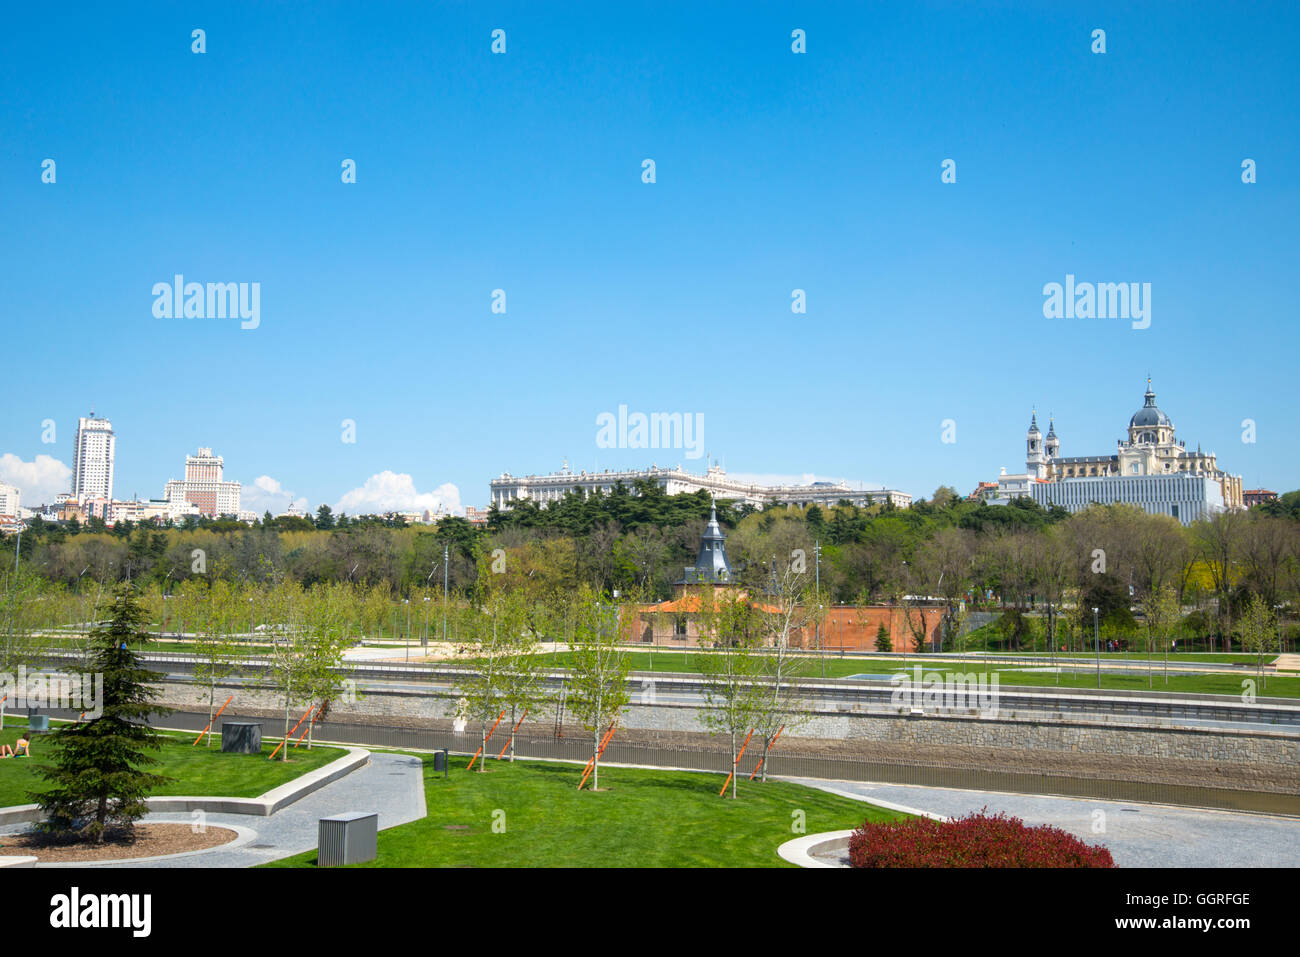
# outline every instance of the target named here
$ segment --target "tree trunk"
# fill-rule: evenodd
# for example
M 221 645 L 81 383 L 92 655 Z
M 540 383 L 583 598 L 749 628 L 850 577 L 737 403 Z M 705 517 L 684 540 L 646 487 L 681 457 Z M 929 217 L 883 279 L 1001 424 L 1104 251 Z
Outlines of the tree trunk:
M 290 712 L 290 693 L 286 690 L 286 696 L 284 712 L 284 734 L 281 758 L 282 761 L 287 761 Z
M 483 773 L 487 755 L 486 747 L 487 731 L 486 722 L 481 723 L 481 740 L 482 744 L 478 772 Z
M 592 791 L 598 791 L 599 744 L 600 744 L 601 733 L 598 723 L 593 733 L 593 762 Z
M 108 809 L 108 799 L 106 795 L 101 795 L 99 799 L 96 818 L 98 825 L 98 829 L 95 839 L 95 844 L 103 843 Z
M 212 741 L 212 725 L 215 719 L 215 705 L 214 698 L 215 694 L 214 681 L 214 677 L 210 676 L 209 695 L 209 719 L 207 735 L 206 747 L 210 749 Z
M 734 730 L 730 734 L 731 744 L 731 754 L 733 770 L 731 777 L 731 788 L 732 792 L 731 797 L 735 800 L 736 792 L 736 778 L 738 774 L 738 761 L 736 743 L 736 734 Z

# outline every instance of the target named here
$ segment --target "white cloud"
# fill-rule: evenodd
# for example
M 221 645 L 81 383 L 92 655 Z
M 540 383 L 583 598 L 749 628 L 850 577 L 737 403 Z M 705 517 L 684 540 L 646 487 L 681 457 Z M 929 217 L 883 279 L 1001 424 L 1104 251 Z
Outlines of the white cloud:
M 17 487 L 20 492 L 21 507 L 27 508 L 53 503 L 57 494 L 71 491 L 72 469 L 59 460 L 44 454 L 37 454 L 33 462 L 25 462 L 15 454 L 7 453 L 0 457 L 0 482 Z
M 346 492 L 333 507 L 335 514 L 345 512 L 350 515 L 379 514 L 391 511 L 420 510 L 461 512 L 459 489 L 453 484 L 447 482 L 430 492 L 419 492 L 411 475 L 386 470 L 371 476 L 362 486 Z
M 267 475 L 261 475 L 250 484 L 243 485 L 241 489 L 241 509 L 256 512 L 260 515 L 269 510 L 273 516 L 284 513 L 294 503 L 302 513 L 307 513 L 307 499 L 283 488 L 280 482 Z

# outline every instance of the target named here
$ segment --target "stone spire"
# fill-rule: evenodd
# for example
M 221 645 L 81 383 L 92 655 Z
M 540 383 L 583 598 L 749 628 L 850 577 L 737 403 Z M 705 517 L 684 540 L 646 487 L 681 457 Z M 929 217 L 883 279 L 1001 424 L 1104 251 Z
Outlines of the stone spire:
M 683 584 L 725 584 L 731 582 L 731 570 L 725 549 L 725 536 L 720 527 L 716 514 L 716 503 L 713 504 L 709 521 L 703 533 L 699 552 L 695 566 L 687 570 Z

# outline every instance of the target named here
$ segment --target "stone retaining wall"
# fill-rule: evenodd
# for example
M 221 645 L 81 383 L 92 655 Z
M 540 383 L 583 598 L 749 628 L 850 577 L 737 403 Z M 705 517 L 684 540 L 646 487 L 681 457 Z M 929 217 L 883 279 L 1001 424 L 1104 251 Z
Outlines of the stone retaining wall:
M 1120 755 L 1140 759 L 1183 760 L 1240 765 L 1265 765 L 1294 770 L 1300 766 L 1300 734 L 1291 731 L 1196 728 L 1073 717 L 1050 720 L 1039 714 L 1000 713 L 998 717 L 881 715 L 846 713 L 813 715 L 786 736 L 831 741 L 913 745 L 928 751 L 940 748 L 963 750 L 1001 749 L 1068 754 Z M 354 703 L 332 702 L 330 715 L 333 720 L 415 726 L 453 717 L 455 706 L 453 697 L 411 689 L 369 690 Z M 685 733 L 700 732 L 699 711 L 693 706 L 660 702 L 656 706 L 634 703 L 627 708 L 624 724 L 629 729 Z M 272 692 L 241 687 L 222 689 L 217 701 L 234 692 L 234 708 L 243 713 L 283 714 L 283 704 Z M 162 683 L 162 702 L 172 708 L 205 711 L 209 703 L 203 690 L 186 683 Z M 271 737 L 280 733 L 272 718 L 263 731 Z M 553 705 L 546 717 L 532 716 L 543 724 L 554 718 Z M 289 721 L 296 722 L 303 708 L 299 707 Z

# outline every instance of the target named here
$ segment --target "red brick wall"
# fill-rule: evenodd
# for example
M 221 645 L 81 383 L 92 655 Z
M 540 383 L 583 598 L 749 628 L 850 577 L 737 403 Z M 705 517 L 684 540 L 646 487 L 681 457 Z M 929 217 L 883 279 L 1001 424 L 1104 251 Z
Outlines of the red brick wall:
M 827 650 L 846 650 L 875 651 L 876 634 L 881 622 L 889 629 L 893 652 L 915 652 L 914 636 L 905 622 L 903 608 L 895 606 L 832 606 L 822 624 L 822 647 Z M 653 640 L 660 644 L 699 645 L 699 634 L 693 616 L 686 616 L 687 632 L 685 636 L 675 634 L 669 615 L 657 616 L 627 610 L 636 615 L 628 634 L 631 642 L 649 642 L 651 624 L 653 620 Z M 914 607 L 908 610 L 913 628 L 917 627 L 922 616 L 932 648 L 941 640 L 943 608 L 930 606 Z M 807 635 L 796 631 L 791 638 L 792 646 L 814 650 L 817 645 L 815 630 L 809 629 Z

